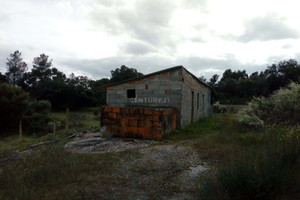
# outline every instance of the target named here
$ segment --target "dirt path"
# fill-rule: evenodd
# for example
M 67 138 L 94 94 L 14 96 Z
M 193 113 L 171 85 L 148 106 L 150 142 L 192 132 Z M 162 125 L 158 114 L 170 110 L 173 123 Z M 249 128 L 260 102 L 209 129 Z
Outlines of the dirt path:
M 86 133 L 84 134 L 76 134 L 69 138 L 69 142 L 65 144 L 65 150 L 78 153 L 88 153 L 99 154 L 103 156 L 95 155 L 96 161 L 101 166 L 108 167 L 104 170 L 100 170 L 97 167 L 85 174 L 79 182 L 67 184 L 63 187 L 59 186 L 55 187 L 45 193 L 45 199 L 61 199 L 55 194 L 62 194 L 69 191 L 66 195 L 70 194 L 74 195 L 74 199 L 110 199 L 119 200 L 130 199 L 137 200 L 164 199 L 183 200 L 196 199 L 197 193 L 195 178 L 208 169 L 206 163 L 201 160 L 198 152 L 194 149 L 192 141 L 178 142 L 174 143 L 157 141 L 132 139 L 110 138 L 100 138 L 98 133 Z M 38 144 L 32 145 L 22 151 L 17 151 L 7 158 L 8 160 L 3 160 L 3 163 L 14 162 L 31 153 L 52 144 L 48 142 L 44 142 Z M 108 162 L 103 158 L 115 160 L 104 164 Z
M 128 160 L 124 159 L 120 165 L 120 169 L 117 174 L 112 174 L 109 180 L 109 184 L 98 184 L 94 179 L 94 183 L 86 187 L 82 194 L 83 199 L 95 198 L 102 199 L 134 199 L 138 200 L 151 199 L 195 199 L 196 193 L 195 177 L 207 170 L 206 164 L 200 158 L 198 154 L 193 148 L 192 143 L 187 142 L 173 143 L 164 143 L 156 141 L 142 140 L 107 139 L 99 138 L 96 133 L 77 137 L 65 145 L 66 150 L 83 153 L 104 153 L 124 151 L 133 151 L 134 158 Z

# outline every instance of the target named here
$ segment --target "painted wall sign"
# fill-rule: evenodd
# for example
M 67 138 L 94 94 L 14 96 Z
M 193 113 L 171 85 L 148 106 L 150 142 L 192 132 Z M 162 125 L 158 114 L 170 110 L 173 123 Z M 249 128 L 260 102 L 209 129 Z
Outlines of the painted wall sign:
M 170 101 L 169 97 L 148 97 L 140 98 L 142 97 L 137 97 L 135 98 L 130 98 L 129 97 L 128 102 L 133 103 L 137 103 L 150 104 L 154 103 L 163 104 L 169 103 Z

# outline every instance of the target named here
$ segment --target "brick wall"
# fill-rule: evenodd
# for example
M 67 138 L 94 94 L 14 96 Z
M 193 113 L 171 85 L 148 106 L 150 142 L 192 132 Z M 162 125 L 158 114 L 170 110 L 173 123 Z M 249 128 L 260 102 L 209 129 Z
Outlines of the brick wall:
M 102 107 L 101 116 L 101 126 L 106 127 L 106 131 L 113 133 L 115 136 L 124 137 L 134 137 L 148 139 L 161 139 L 164 134 L 168 134 L 171 130 L 175 130 L 177 127 L 177 110 L 170 108 L 141 108 L 119 107 L 112 107 L 106 106 Z

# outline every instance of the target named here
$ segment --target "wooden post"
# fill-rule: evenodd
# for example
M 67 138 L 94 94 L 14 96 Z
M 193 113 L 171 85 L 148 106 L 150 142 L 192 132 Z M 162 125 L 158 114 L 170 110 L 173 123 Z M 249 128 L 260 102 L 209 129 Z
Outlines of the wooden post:
M 66 111 L 66 134 L 68 134 L 69 124 L 69 108 L 67 108 Z
M 19 143 L 21 144 L 23 140 L 22 137 L 23 134 L 22 129 L 22 120 L 20 120 L 19 123 Z
M 56 121 L 54 121 L 53 124 L 53 133 L 55 136 L 56 132 Z
M 99 117 L 99 132 L 101 132 L 101 110 L 100 108 Z

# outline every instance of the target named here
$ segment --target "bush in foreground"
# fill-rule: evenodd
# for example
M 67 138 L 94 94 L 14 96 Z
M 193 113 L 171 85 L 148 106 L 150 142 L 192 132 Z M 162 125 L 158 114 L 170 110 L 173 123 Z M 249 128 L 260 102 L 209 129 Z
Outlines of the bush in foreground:
M 283 88 L 278 90 L 274 94 L 267 98 L 263 97 L 255 98 L 249 103 L 248 107 L 240 111 L 237 116 L 238 121 L 243 124 L 247 126 L 256 127 L 261 127 L 265 124 L 276 124 L 292 126 L 299 125 L 300 119 L 300 85 L 295 83 L 290 83 L 287 88 Z
M 288 141 L 275 143 L 256 147 L 243 152 L 238 155 L 226 164 L 219 167 L 215 175 L 208 177 L 199 177 L 199 194 L 201 199 L 244 199 L 251 199 L 260 200 L 277 198 L 286 195 L 291 196 L 295 191 L 297 183 L 299 184 L 299 175 L 297 170 L 299 167 L 297 161 L 300 155 L 300 150 L 299 139 L 293 139 Z

